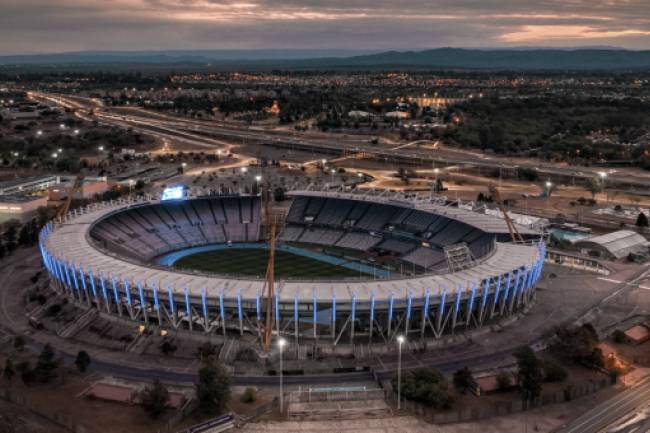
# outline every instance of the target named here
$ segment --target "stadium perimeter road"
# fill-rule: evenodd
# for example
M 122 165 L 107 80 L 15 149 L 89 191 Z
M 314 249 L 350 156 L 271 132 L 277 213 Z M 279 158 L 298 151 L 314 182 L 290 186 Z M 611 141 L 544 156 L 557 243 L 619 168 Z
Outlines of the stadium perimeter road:
M 637 386 L 621 393 L 609 400 L 597 406 L 588 412 L 557 431 L 557 433 L 596 433 L 601 431 L 636 409 L 650 404 L 650 380 L 646 379 Z

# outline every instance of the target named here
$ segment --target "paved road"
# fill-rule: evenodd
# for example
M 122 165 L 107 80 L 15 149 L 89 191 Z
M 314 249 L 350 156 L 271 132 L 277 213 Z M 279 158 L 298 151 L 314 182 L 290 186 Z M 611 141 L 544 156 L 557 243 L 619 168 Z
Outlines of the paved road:
M 561 429 L 556 433 L 596 433 L 601 431 L 636 409 L 650 404 L 650 380 L 646 380 L 637 386 L 625 391 L 611 399 L 599 405 Z

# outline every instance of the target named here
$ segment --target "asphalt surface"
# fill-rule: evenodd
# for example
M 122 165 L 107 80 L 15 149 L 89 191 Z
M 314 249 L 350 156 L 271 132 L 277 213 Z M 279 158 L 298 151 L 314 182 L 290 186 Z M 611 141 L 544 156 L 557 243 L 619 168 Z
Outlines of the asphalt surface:
M 650 404 L 650 380 L 646 380 L 637 386 L 621 393 L 609 400 L 597 406 L 585 414 L 576 419 L 558 431 L 557 433 L 597 433 L 607 428 L 618 420 L 636 409 Z M 640 430 L 645 432 L 648 430 Z

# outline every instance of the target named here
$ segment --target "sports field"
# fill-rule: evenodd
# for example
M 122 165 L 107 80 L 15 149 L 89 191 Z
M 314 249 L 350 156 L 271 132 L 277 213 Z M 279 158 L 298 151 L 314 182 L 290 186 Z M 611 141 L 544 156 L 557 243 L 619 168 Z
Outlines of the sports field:
M 265 277 L 268 260 L 268 249 L 244 249 L 232 248 L 198 253 L 181 258 L 173 264 L 175 268 L 189 269 L 213 273 L 247 276 Z M 358 271 L 289 252 L 278 250 L 275 255 L 275 278 L 348 278 L 368 275 Z

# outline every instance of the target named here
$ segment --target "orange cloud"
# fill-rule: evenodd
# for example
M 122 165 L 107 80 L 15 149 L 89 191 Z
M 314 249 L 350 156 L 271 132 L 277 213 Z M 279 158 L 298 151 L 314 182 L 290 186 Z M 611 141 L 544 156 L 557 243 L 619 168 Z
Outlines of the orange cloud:
M 616 38 L 630 36 L 650 36 L 650 31 L 646 31 L 637 29 L 615 30 L 600 29 L 592 26 L 570 25 L 523 25 L 516 31 L 506 33 L 500 36 L 500 40 L 504 42 L 513 43 L 545 41 L 552 40 L 570 40 L 601 39 Z

